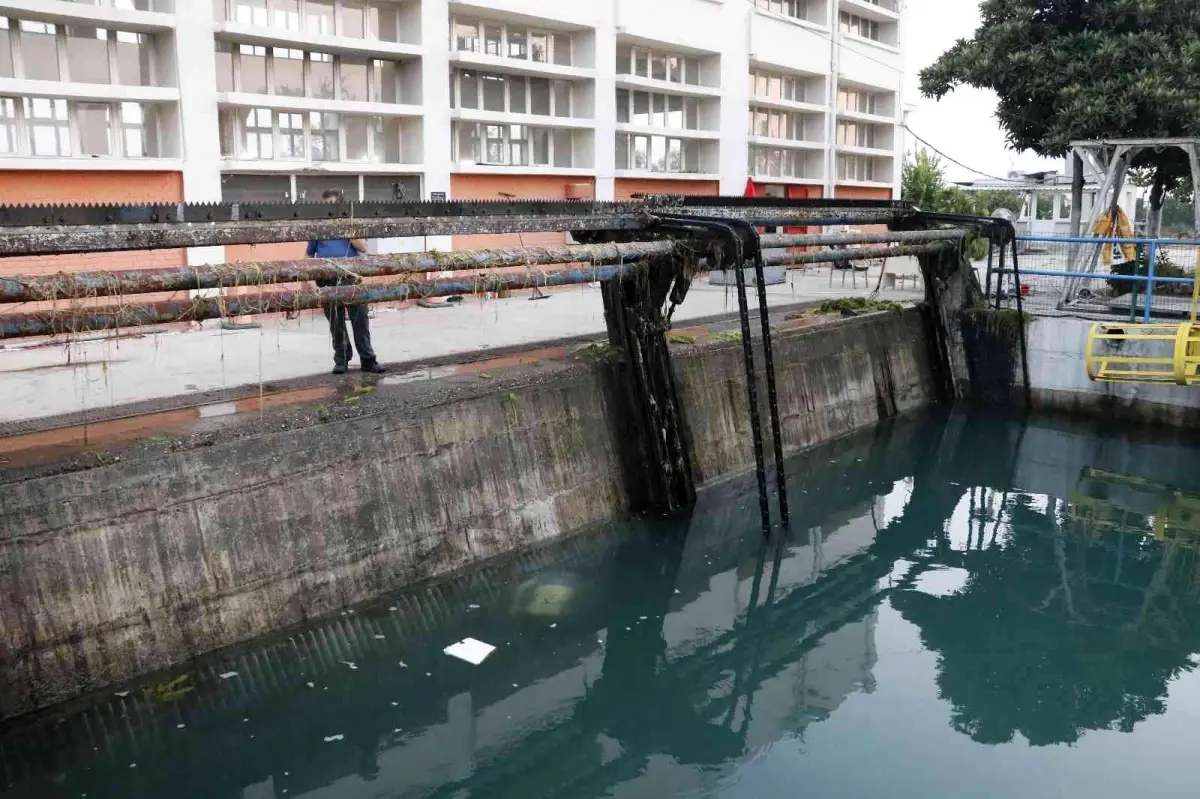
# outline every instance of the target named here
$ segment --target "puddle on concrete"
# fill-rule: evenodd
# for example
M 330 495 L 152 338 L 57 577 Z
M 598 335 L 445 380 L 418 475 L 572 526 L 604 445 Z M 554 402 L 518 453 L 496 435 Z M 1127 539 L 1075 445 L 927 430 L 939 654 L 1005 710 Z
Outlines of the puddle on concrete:
M 626 520 L 596 533 L 482 567 L 450 581 L 418 588 L 137 684 L 115 687 L 90 700 L 0 730 L 0 781 L 6 797 L 216 798 L 527 797 L 793 796 L 919 797 L 1182 796 L 1194 793 L 1195 768 L 1185 749 L 1200 710 L 1200 579 L 1194 450 L 1176 433 L 1125 440 L 1061 422 L 930 416 L 840 442 L 790 462 L 791 533 L 763 544 L 752 481 L 736 480 L 706 492 L 690 517 Z M 497 647 L 477 665 L 447 656 L 443 650 L 469 638 Z

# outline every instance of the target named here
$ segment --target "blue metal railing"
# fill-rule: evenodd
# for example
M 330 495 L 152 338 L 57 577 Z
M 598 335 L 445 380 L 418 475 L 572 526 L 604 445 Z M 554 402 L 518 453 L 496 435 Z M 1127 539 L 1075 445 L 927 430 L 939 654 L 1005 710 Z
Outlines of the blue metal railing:
M 1169 284 L 1193 286 L 1195 277 L 1156 276 L 1160 250 L 1167 247 L 1186 248 L 1200 252 L 1200 240 L 1137 238 L 1112 238 L 1045 236 L 1028 235 L 1016 237 L 1019 244 L 1042 244 L 1063 245 L 1074 248 L 1084 245 L 1095 246 L 1134 246 L 1144 250 L 1146 262 L 1145 274 L 1123 274 L 1097 271 L 1089 272 L 1069 269 L 1070 255 L 1064 260 L 1062 269 L 1050 269 L 1022 267 L 1019 271 L 1022 281 L 1025 277 L 1056 278 L 1067 280 L 1103 280 L 1111 284 L 1124 282 L 1130 286 L 1133 294 L 1131 312 L 1137 312 L 1137 294 L 1140 290 L 1145 298 L 1141 311 L 1143 322 L 1149 323 L 1154 313 L 1155 287 Z M 989 258 L 987 282 L 989 293 L 993 276 L 998 280 L 997 297 L 1001 297 L 1003 281 L 1017 271 L 1002 264 L 994 268 Z M 1057 310 L 1062 310 L 1066 302 L 1066 288 L 1064 288 L 1064 300 L 1058 304 Z M 1015 286 L 1016 291 L 1022 291 L 1022 286 Z M 1139 264 L 1143 253 L 1138 252 Z

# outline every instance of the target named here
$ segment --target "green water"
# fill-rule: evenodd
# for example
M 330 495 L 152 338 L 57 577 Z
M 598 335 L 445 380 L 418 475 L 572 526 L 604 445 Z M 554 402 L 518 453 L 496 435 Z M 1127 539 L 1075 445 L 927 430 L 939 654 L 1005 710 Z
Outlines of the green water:
M 1192 796 L 1200 793 L 1200 679 L 1195 668 L 1200 647 L 1200 497 L 1194 445 L 1176 433 L 1117 434 L 1051 420 L 1017 421 L 954 414 L 908 420 L 799 457 L 789 464 L 792 523 L 789 534 L 763 544 L 752 482 L 735 481 L 708 491 L 689 518 L 639 520 L 411 592 L 17 724 L 0 731 L 0 777 L 5 796 L 212 799 L 435 797 L 1069 797 Z M 442 648 L 469 635 L 498 647 L 479 667 L 443 655 Z

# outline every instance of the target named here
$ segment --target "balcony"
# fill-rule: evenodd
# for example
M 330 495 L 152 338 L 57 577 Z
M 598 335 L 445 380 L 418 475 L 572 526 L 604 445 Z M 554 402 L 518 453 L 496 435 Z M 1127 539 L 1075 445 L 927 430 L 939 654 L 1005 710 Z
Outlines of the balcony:
M 421 57 L 422 49 L 420 45 L 350 37 L 313 34 L 305 31 L 228 21 L 217 24 L 215 31 L 218 39 L 245 44 L 268 46 L 283 46 L 295 49 L 312 50 L 332 54 L 396 59 Z
M 849 12 L 861 17 L 874 20 L 884 24 L 890 24 L 897 23 L 902 16 L 896 7 L 896 0 L 839 0 L 839 10 Z
M 173 30 L 176 26 L 174 14 L 155 11 L 139 11 L 97 6 L 63 0 L 0 0 L 0 15 L 61 25 L 78 25 L 82 23 L 91 23 L 98 27 L 150 34 Z

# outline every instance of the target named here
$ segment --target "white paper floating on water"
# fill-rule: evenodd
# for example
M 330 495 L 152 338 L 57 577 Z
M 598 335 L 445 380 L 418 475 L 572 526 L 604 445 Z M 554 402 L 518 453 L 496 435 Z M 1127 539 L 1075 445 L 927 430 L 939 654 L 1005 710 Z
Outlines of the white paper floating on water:
M 135 762 L 130 764 L 130 768 L 135 768 L 137 767 L 137 763 Z
M 408 665 L 403 661 L 399 661 L 398 665 L 402 668 L 408 668 Z
M 311 688 L 315 687 L 315 683 L 311 681 L 310 681 L 306 683 L 307 687 Z
M 469 604 L 467 609 L 472 611 L 480 609 L 480 605 L 476 604 Z
M 385 636 L 381 634 L 377 634 L 373 637 L 378 640 L 384 640 Z
M 389 609 L 389 611 L 394 612 L 398 610 L 398 607 L 396 606 L 390 606 Z
M 399 704 L 398 702 L 394 701 L 390 704 L 394 707 L 398 706 Z
M 646 616 L 641 616 L 640 615 L 639 620 L 644 621 L 648 619 L 648 617 Z
M 491 645 L 473 638 L 467 638 L 445 648 L 444 653 L 475 665 L 482 663 L 496 648 Z
M 179 724 L 177 724 L 177 729 L 184 729 L 185 727 L 185 725 L 181 723 Z
M 129 691 L 123 691 L 119 692 L 114 693 L 117 697 L 124 698 L 128 696 L 129 695 Z
M 340 741 L 344 739 L 344 734 L 338 734 L 324 737 L 324 742 L 331 742 Z
M 348 661 L 342 661 L 340 662 L 347 666 L 352 670 L 357 670 L 357 666 L 356 663 Z
M 230 671 L 221 674 L 218 676 L 222 679 L 227 680 L 238 676 L 238 672 L 234 671 Z
M 548 626 L 552 629 L 553 629 L 557 627 L 557 623 L 553 623 Z

